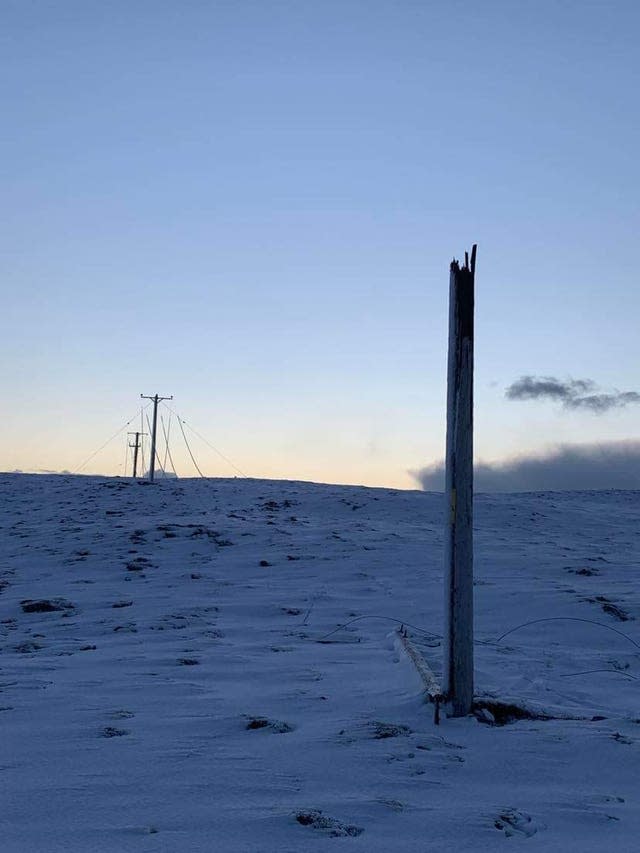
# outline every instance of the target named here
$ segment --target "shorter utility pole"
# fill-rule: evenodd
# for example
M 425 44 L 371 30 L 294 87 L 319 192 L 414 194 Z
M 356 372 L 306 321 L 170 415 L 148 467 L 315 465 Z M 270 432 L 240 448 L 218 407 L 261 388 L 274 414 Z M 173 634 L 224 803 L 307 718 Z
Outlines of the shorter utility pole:
M 128 436 L 135 435 L 135 441 L 133 444 L 129 442 L 128 446 L 134 450 L 133 467 L 133 479 L 137 479 L 137 471 L 138 453 L 141 448 L 140 437 L 148 434 L 137 431 L 138 432 L 129 432 Z
M 152 397 L 141 394 L 141 398 L 150 400 L 154 403 L 151 439 L 150 461 L 149 468 L 149 482 L 154 482 L 155 467 L 156 449 L 157 410 L 158 403 L 163 400 L 173 400 L 173 395 L 166 397 L 161 397 L 157 394 Z
M 446 458 L 445 584 L 445 620 L 443 686 L 450 713 L 454 717 L 467 715 L 472 710 L 474 683 L 473 596 L 473 374 L 474 352 L 474 288 L 476 249 L 474 244 L 470 261 L 466 252 L 464 266 L 453 260 L 450 269 L 449 335 Z

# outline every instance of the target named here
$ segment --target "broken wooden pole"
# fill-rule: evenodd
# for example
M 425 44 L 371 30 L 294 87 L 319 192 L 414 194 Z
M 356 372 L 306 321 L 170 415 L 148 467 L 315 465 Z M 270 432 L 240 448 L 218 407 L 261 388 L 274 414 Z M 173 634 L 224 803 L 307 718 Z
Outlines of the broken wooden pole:
M 462 268 L 455 259 L 450 266 L 450 287 L 445 497 L 446 501 L 445 546 L 445 616 L 443 676 L 443 691 L 446 697 L 449 716 L 464 716 L 472 711 L 474 682 L 473 662 L 473 391 L 474 325 L 474 284 L 476 247 L 472 248 L 470 263 L 466 252 Z
M 428 663 L 409 638 L 407 630 L 401 625 L 396 632 L 402 647 L 415 667 L 422 681 L 426 695 L 429 701 L 434 704 L 434 723 L 439 726 L 440 718 L 440 707 L 444 700 L 444 696 L 436 677 L 430 668 Z

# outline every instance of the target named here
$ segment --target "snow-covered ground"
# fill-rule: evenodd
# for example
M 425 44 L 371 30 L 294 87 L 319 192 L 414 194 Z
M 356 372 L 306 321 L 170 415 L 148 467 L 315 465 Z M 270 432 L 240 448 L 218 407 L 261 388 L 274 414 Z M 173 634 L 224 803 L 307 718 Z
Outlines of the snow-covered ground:
M 435 724 L 415 670 L 395 638 L 393 617 L 411 625 L 410 636 L 436 671 L 441 663 L 442 598 L 442 495 L 427 493 L 258 480 L 184 480 L 150 485 L 115 479 L 0 474 L 2 526 L 0 700 L 0 849 L 5 853 L 132 851 L 290 853 L 342 849 L 371 851 L 491 851 L 524 847 L 546 851 L 635 851 L 640 849 L 640 597 L 638 591 L 640 540 L 638 491 L 478 496 L 476 503 L 476 694 L 551 716 L 492 726 L 472 716 Z M 569 617 L 530 625 L 498 641 L 499 636 L 528 620 Z M 318 640 L 358 616 L 348 627 Z

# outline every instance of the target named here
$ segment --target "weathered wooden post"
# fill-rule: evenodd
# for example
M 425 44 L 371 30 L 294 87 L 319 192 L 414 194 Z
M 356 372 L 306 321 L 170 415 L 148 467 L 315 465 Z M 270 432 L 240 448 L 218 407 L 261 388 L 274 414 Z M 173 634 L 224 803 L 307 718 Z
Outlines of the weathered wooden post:
M 474 684 L 473 659 L 473 380 L 474 340 L 474 283 L 476 248 L 474 244 L 470 261 L 467 253 L 462 268 L 455 259 L 450 266 L 450 286 L 446 458 L 445 587 L 445 614 L 443 688 L 450 716 L 467 715 L 472 710 Z

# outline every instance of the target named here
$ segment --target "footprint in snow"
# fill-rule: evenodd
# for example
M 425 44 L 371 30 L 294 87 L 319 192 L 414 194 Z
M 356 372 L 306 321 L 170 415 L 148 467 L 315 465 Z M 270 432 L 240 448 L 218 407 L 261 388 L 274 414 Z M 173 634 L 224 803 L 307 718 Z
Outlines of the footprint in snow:
M 135 623 L 131 622 L 126 624 L 118 625 L 113 628 L 113 632 L 120 633 L 137 633 L 138 629 Z
M 129 719 L 135 717 L 134 713 L 125 709 L 119 709 L 114 711 L 109 715 L 111 719 Z
M 405 810 L 405 805 L 401 802 L 391 798 L 387 798 L 381 797 L 377 798 L 376 802 L 387 807 L 393 811 L 397 812 L 401 812 Z
M 105 738 L 122 737 L 131 733 L 127 730 L 111 726 L 105 726 L 102 730 L 100 734 L 101 737 Z
M 429 751 L 434 750 L 463 750 L 467 748 L 463 745 L 448 741 L 444 738 L 440 736 L 428 736 L 420 739 L 420 741 L 416 743 L 416 748 L 419 750 Z
M 351 744 L 364 737 L 378 740 L 382 740 L 401 737 L 405 737 L 411 734 L 411 730 L 408 726 L 379 721 L 371 721 L 358 726 L 356 730 L 341 729 L 337 735 L 338 742 L 345 744 Z
M 612 739 L 619 743 L 627 745 L 634 743 L 632 739 L 624 735 L 619 732 L 616 732 L 611 735 Z
M 34 641 L 26 641 L 15 646 L 15 651 L 22 654 L 28 654 L 33 653 L 42 649 L 43 645 L 38 643 Z
M 506 837 L 520 836 L 523 837 L 531 837 L 538 831 L 538 827 L 531 817 L 526 812 L 522 812 L 515 809 L 508 809 L 501 813 L 494 823 L 495 828 L 504 832 Z

